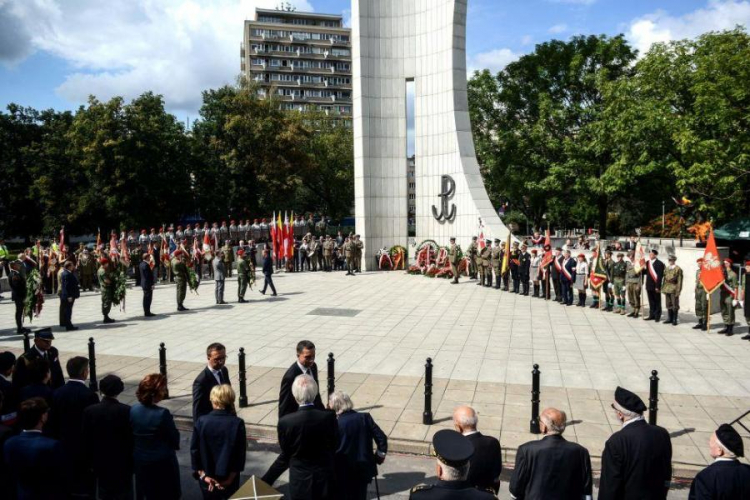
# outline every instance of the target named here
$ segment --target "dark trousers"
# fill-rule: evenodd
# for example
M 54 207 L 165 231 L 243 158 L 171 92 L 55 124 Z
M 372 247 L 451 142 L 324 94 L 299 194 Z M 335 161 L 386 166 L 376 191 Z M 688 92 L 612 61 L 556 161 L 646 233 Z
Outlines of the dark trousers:
M 72 326 L 72 312 L 75 299 L 71 302 L 66 299 L 61 299 L 60 310 L 60 314 L 61 326 L 69 327 Z
M 151 309 L 150 309 L 153 297 L 153 289 L 143 290 L 143 310 L 146 315 L 151 313 Z
M 555 296 L 555 300 L 558 301 L 562 301 L 561 285 L 560 284 L 559 278 L 555 280 L 553 277 L 552 281 L 552 285 L 554 289 Z
M 270 286 L 272 292 L 275 294 L 277 293 L 274 285 L 273 282 L 271 275 L 264 275 L 264 286 L 261 293 L 265 293 L 268 286 L 269 287 Z
M 563 302 L 568 305 L 572 305 L 573 301 L 573 296 L 572 283 L 564 282 L 566 281 L 561 281 L 561 287 Z
M 661 303 L 661 294 L 653 290 L 647 290 L 647 294 L 649 305 L 649 317 L 659 320 L 661 316 L 662 312 Z
M 289 468 L 289 461 L 282 451 L 277 458 L 269 468 L 268 470 L 261 479 L 267 484 L 272 486 L 277 479 Z
M 97 480 L 98 498 L 101 500 L 133 500 L 134 491 L 132 477 L 130 481 L 123 484 L 110 484 L 105 481 Z
M 18 331 L 23 328 L 23 320 L 24 300 L 23 299 L 14 301 L 15 305 L 15 319 Z
M 521 276 L 520 281 L 521 279 L 522 291 L 523 295 L 529 295 L 529 285 L 530 281 L 529 280 L 529 276 Z

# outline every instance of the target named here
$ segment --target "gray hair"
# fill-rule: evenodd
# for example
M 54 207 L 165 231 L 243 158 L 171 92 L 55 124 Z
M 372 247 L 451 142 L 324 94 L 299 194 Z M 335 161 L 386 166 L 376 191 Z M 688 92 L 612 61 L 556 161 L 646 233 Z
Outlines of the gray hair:
M 559 410 L 562 415 L 562 422 L 557 422 L 548 415 L 543 413 L 540 417 L 540 419 L 544 424 L 550 433 L 561 435 L 563 434 L 566 428 L 566 423 L 567 417 L 564 411 Z
M 723 456 L 726 458 L 730 458 L 735 459 L 737 458 L 736 454 L 730 450 L 719 440 L 718 436 L 716 436 L 716 442 L 723 452 Z
M 470 465 L 470 461 L 466 463 L 460 467 L 455 467 L 447 465 L 438 458 L 437 460 L 442 470 L 442 475 L 439 479 L 446 481 L 464 481 L 467 479 Z
M 619 403 L 615 402 L 614 405 L 616 410 L 623 415 L 625 421 L 628 421 L 638 417 L 642 416 L 642 414 L 628 410 L 621 406 Z
M 302 374 L 296 377 L 292 386 L 292 394 L 298 404 L 300 405 L 313 403 L 318 393 L 318 386 L 313 377 L 309 375 Z
M 352 410 L 354 406 L 352 401 L 349 395 L 342 391 L 336 391 L 329 397 L 330 406 L 338 416 L 339 415 L 347 411 Z
M 456 418 L 456 422 L 464 429 L 476 429 L 478 424 L 478 417 L 476 412 L 473 408 L 467 407 L 470 411 L 467 414 L 463 412 L 459 413 Z

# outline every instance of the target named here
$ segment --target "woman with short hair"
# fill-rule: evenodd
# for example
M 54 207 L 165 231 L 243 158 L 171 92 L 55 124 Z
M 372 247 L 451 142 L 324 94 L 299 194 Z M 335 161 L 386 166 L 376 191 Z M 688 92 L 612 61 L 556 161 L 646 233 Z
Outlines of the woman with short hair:
M 377 476 L 377 465 L 383 463 L 387 450 L 387 438 L 385 434 L 374 421 L 370 413 L 359 413 L 353 409 L 353 404 L 349 395 L 340 391 L 336 391 L 329 397 L 330 408 L 336 412 L 338 420 L 339 440 L 339 445 L 335 455 L 336 485 L 337 498 L 341 500 L 365 500 L 367 496 L 367 488 L 372 479 Z M 377 452 L 373 454 L 373 440 L 377 447 Z
M 574 288 L 578 291 L 578 302 L 577 306 L 581 307 L 585 307 L 586 297 L 586 290 L 588 283 L 589 268 L 584 254 L 579 254 L 576 266 L 576 276 Z
M 138 402 L 130 409 L 130 422 L 134 437 L 134 450 L 133 454 L 136 483 L 136 498 L 141 499 L 178 500 L 181 496 L 180 473 L 176 453 L 179 448 L 179 434 L 172 416 L 168 409 L 158 406 L 159 402 L 165 398 L 167 390 L 167 378 L 160 374 L 148 374 L 140 383 L 136 392 Z
M 192 468 L 197 479 L 204 499 L 219 500 L 229 499 L 240 487 L 240 473 L 244 470 L 246 455 L 246 433 L 244 421 L 236 416 L 235 405 L 235 393 L 229 384 L 213 386 L 210 393 L 210 400 L 214 411 L 200 417 L 195 424 L 190 447 Z

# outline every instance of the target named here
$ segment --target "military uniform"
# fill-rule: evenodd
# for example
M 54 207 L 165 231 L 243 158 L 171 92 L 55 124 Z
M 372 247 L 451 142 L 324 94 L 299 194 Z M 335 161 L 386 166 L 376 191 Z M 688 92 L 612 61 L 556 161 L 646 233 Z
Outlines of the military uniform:
M 102 267 L 100 267 L 97 273 L 98 280 L 101 293 L 102 308 L 102 312 L 104 319 L 104 323 L 110 323 L 115 322 L 109 316 L 114 298 L 116 282 L 116 270 L 113 269 L 109 263 L 109 269 L 105 270 L 104 265 L 104 261 L 102 261 Z
M 223 258 L 226 270 L 226 277 L 232 277 L 232 267 L 234 260 L 234 254 L 233 250 L 231 246 L 227 244 L 225 244 L 221 251 L 225 254 Z
M 78 262 L 78 268 L 81 278 L 81 289 L 85 291 L 93 291 L 93 280 L 96 270 L 96 266 L 93 258 L 86 252 L 84 252 Z
M 477 279 L 477 258 L 479 250 L 476 237 L 473 237 L 473 239 L 467 250 L 469 258 L 469 275 L 470 279 Z
M 486 245 L 480 252 L 480 281 L 479 285 L 486 286 L 492 286 L 492 270 L 490 266 L 491 258 L 491 242 L 487 239 Z
M 325 265 L 325 271 L 329 272 L 332 271 L 333 261 L 333 257 L 334 243 L 332 239 L 328 237 L 323 244 L 323 253 Z
M 171 261 L 171 266 L 175 284 L 176 284 L 176 298 L 178 311 L 188 310 L 183 305 L 186 296 L 188 283 L 188 270 L 186 264 L 179 258 L 182 252 L 178 251 L 174 253 L 177 254 Z
M 311 262 L 312 266 L 312 271 L 318 271 L 318 262 L 317 251 L 319 243 L 314 235 L 308 247 L 309 258 Z M 322 268 L 322 262 L 321 265 Z
M 354 252 L 353 243 L 351 240 L 347 239 L 343 245 L 346 262 L 347 268 L 347 275 L 353 275 L 353 256 Z
M 641 280 L 642 272 L 636 269 L 635 265 L 631 262 L 628 261 L 626 271 L 626 283 L 628 298 L 632 310 L 628 317 L 638 317 L 641 309 L 641 295 L 642 287 Z
M 502 249 L 499 244 L 501 240 L 497 239 L 495 241 L 495 246 L 491 248 L 490 257 L 491 271 L 489 271 L 490 286 L 492 281 L 492 274 L 494 270 L 495 282 L 494 288 L 499 290 L 501 279 Z
M 240 239 L 239 237 L 238 228 L 234 220 L 232 220 L 231 222 L 230 220 L 229 233 L 229 238 L 232 242 L 236 242 Z
M 731 269 L 725 269 L 725 283 L 721 286 L 720 295 L 722 316 L 725 328 L 718 332 L 723 333 L 730 337 L 734 334 L 733 330 L 735 321 L 735 316 L 734 301 L 736 300 L 738 288 L 738 278 L 736 273 Z M 731 260 L 727 259 L 725 261 L 731 264 Z
M 696 271 L 695 284 L 695 289 L 694 293 L 695 297 L 695 313 L 698 319 L 698 324 L 692 328 L 694 329 L 699 329 L 706 332 L 707 326 L 707 294 L 700 280 L 701 270 L 703 259 L 698 259 L 698 270 Z
M 244 257 L 244 251 L 240 250 L 238 253 L 237 265 L 238 285 L 238 302 L 243 303 L 247 301 L 244 298 L 248 285 L 250 282 L 250 267 Z
M 511 278 L 513 282 L 513 293 L 520 293 L 520 273 L 519 275 L 520 257 L 521 253 L 518 248 L 517 243 L 514 243 L 512 248 L 510 252 L 509 261 L 510 270 Z
M 363 253 L 363 243 L 360 239 L 359 235 L 355 235 L 354 246 L 355 253 L 354 256 L 354 263 L 356 268 L 356 272 L 361 272 L 361 264 Z
M 527 296 L 529 295 L 530 281 L 530 273 L 531 255 L 526 249 L 524 244 L 523 250 L 520 251 L 518 259 L 519 261 L 518 274 L 521 285 L 521 291 L 522 295 Z
M 452 283 L 456 284 L 459 282 L 458 269 L 459 264 L 460 260 L 460 248 L 455 242 L 455 238 L 451 238 L 450 246 L 448 252 L 448 258 L 452 273 L 454 278 Z
M 615 308 L 615 312 L 625 316 L 626 312 L 625 293 L 626 289 L 627 269 L 628 267 L 627 262 L 622 259 L 618 258 L 618 260 L 614 262 L 612 272 L 612 277 L 614 289 L 614 294 L 616 302 Z
M 679 297 L 682 289 L 683 279 L 683 271 L 678 265 L 668 265 L 664 272 L 664 277 L 661 292 L 665 295 L 668 318 L 664 323 L 670 323 L 677 326 L 679 306 Z M 669 262 L 674 263 L 674 258 L 670 257 Z
M 606 304 L 604 310 L 609 312 L 613 311 L 614 305 L 614 285 L 613 281 L 614 263 L 611 257 L 611 252 L 604 260 L 603 264 L 607 278 L 602 287 L 605 293 Z

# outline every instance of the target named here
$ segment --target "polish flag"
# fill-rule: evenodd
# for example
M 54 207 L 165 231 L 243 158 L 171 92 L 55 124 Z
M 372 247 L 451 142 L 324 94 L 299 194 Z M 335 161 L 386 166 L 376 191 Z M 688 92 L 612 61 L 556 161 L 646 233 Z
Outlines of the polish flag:
M 723 271 L 722 260 L 719 255 L 715 240 L 713 229 L 711 227 L 700 270 L 700 281 L 706 292 L 710 294 L 724 283 L 725 280 Z

